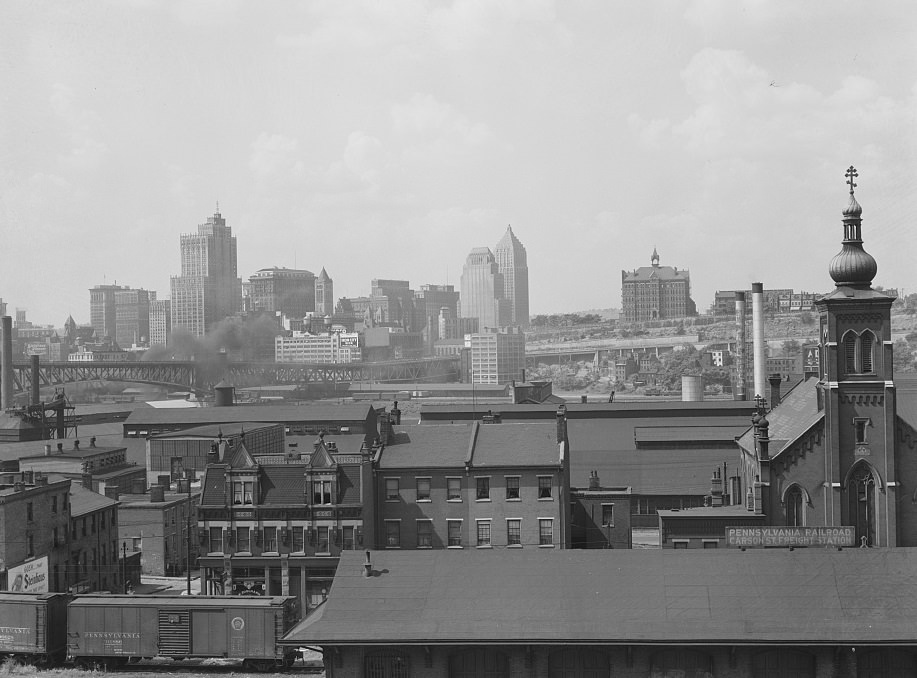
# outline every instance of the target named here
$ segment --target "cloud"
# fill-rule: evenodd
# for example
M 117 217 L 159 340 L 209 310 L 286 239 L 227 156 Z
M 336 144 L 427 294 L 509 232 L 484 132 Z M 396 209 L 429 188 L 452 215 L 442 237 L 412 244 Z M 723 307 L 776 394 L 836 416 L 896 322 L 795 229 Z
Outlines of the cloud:
M 80 108 L 74 103 L 74 93 L 71 87 L 56 82 L 52 87 L 50 102 L 53 111 L 64 124 L 70 140 L 69 152 L 59 155 L 57 160 L 66 169 L 82 171 L 97 170 L 108 153 L 108 146 L 96 137 L 96 131 L 102 127 L 100 117 L 91 110 Z
M 303 162 L 297 158 L 296 154 L 298 143 L 296 139 L 279 134 L 269 134 L 263 131 L 251 145 L 251 152 L 249 160 L 249 167 L 257 180 L 274 180 L 278 179 L 287 180 L 294 179 L 302 175 L 304 170 Z
M 393 105 L 391 111 L 393 129 L 407 144 L 404 153 L 405 159 L 423 163 L 450 162 L 460 156 L 465 155 L 489 143 L 494 136 L 486 124 L 472 121 L 449 104 L 440 101 L 430 94 L 415 93 L 409 101 Z

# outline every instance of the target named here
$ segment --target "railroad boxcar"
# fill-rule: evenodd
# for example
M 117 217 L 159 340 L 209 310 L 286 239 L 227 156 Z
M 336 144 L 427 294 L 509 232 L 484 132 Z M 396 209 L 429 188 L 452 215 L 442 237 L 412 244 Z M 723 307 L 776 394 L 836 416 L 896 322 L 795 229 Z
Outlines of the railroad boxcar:
M 66 625 L 67 603 L 70 596 L 64 593 L 17 593 L 0 591 L 0 659 L 12 658 L 19 662 L 40 665 L 48 665 L 61 662 L 65 658 L 67 648 Z
M 242 660 L 246 669 L 266 671 L 291 666 L 297 653 L 276 643 L 299 619 L 298 599 L 294 597 L 184 596 L 132 595 L 83 595 L 73 599 L 68 607 L 68 656 L 76 665 L 86 667 L 100 666 L 112 667 L 143 658 L 168 657 L 178 660 L 189 658 L 226 658 Z

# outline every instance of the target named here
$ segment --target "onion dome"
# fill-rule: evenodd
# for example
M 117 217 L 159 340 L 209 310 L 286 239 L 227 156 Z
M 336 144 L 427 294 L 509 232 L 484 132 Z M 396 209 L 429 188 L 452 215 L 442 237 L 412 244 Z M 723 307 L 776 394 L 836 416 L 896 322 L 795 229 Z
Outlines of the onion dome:
M 850 201 L 843 212 L 844 238 L 842 242 L 842 249 L 830 262 L 829 273 L 838 287 L 869 288 L 877 272 L 877 264 L 874 258 L 863 249 L 863 241 L 861 237 L 861 220 L 862 208 L 854 197 L 855 184 L 852 180 L 859 175 L 852 165 L 846 173 L 850 187 Z

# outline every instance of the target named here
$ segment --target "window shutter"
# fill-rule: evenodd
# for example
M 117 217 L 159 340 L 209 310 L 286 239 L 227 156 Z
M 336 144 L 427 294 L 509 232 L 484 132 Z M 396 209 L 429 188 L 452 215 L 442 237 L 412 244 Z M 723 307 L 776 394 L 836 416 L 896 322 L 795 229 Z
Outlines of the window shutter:
M 333 527 L 333 543 L 337 546 L 341 546 L 341 536 L 339 527 Z
M 867 330 L 860 338 L 861 360 L 861 371 L 864 373 L 873 373 L 873 335 Z
M 857 337 L 851 332 L 846 335 L 844 339 L 845 361 L 846 373 L 851 374 L 856 373 L 856 351 Z

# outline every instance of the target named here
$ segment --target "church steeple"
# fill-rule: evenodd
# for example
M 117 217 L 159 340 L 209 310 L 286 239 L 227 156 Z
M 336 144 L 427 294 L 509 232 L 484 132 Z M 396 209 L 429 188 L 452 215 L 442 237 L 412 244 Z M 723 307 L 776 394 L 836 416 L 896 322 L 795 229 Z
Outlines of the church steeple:
M 863 249 L 863 242 L 861 234 L 862 210 L 854 195 L 854 189 L 857 185 L 853 180 L 859 175 L 854 167 L 850 166 L 845 175 L 848 180 L 850 198 L 848 205 L 843 212 L 844 236 L 842 243 L 842 250 L 830 261 L 829 272 L 837 287 L 849 287 L 869 289 L 877 271 L 877 265 L 875 259 Z
M 653 267 L 658 267 L 659 265 L 659 260 L 660 258 L 655 246 L 652 254 L 651 257 L 651 263 Z

